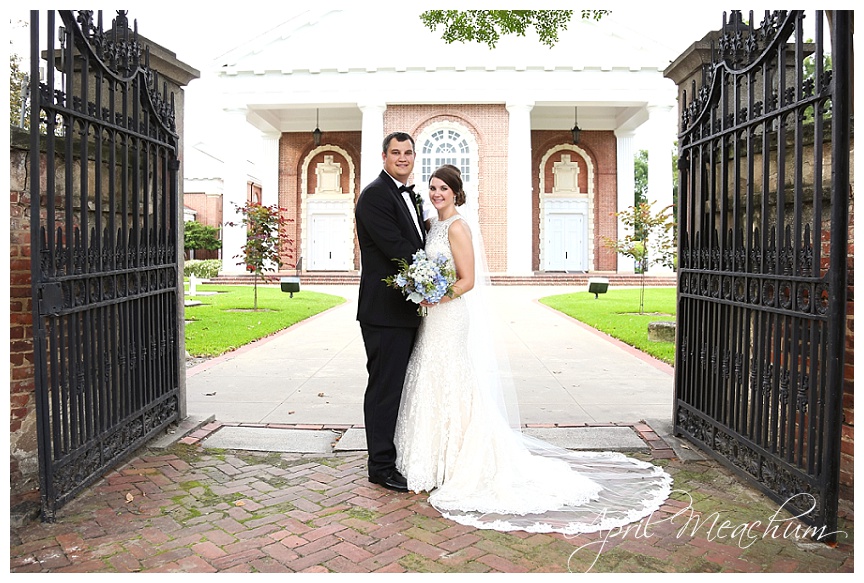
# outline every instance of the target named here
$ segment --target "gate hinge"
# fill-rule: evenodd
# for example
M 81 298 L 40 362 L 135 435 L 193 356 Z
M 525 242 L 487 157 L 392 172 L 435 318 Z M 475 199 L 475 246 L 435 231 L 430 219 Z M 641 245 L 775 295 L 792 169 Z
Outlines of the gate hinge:
M 42 284 L 40 291 L 40 301 L 39 312 L 44 315 L 57 316 L 64 305 L 64 298 L 61 284 L 57 282 Z

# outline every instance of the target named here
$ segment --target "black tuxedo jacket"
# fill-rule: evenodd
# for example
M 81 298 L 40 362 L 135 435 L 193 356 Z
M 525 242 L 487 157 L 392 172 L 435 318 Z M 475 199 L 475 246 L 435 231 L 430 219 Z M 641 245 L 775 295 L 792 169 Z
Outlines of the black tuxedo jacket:
M 399 268 L 394 259 L 403 259 L 410 264 L 413 253 L 424 247 L 424 242 L 417 230 L 413 218 L 392 178 L 383 169 L 381 174 L 362 190 L 356 205 L 355 216 L 361 259 L 361 272 L 357 318 L 361 323 L 383 326 L 417 327 L 422 319 L 417 313 L 417 305 L 407 300 L 400 290 L 388 287 L 382 280 L 387 277 L 396 274 Z

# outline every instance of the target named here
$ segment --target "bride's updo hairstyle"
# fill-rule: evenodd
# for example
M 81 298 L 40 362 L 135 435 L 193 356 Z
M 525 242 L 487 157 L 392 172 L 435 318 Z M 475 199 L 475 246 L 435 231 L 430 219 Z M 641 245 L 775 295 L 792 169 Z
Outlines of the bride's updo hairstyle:
M 454 202 L 455 206 L 460 206 L 466 203 L 466 196 L 463 189 L 463 184 L 460 170 L 456 167 L 449 164 L 445 164 L 436 169 L 430 176 L 430 183 L 432 178 L 438 178 L 447 184 L 454 194 Z

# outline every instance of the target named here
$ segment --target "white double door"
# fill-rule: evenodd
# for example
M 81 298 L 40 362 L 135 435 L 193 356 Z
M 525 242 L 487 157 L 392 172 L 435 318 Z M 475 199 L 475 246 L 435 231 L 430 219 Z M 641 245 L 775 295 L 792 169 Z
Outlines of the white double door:
M 587 264 L 585 215 L 580 213 L 555 213 L 546 215 L 545 236 L 546 234 L 545 265 L 545 271 L 587 271 Z
M 342 213 L 316 213 L 309 215 L 308 263 L 306 269 L 317 271 L 347 271 L 353 269 L 352 250 L 353 225 L 349 215 Z

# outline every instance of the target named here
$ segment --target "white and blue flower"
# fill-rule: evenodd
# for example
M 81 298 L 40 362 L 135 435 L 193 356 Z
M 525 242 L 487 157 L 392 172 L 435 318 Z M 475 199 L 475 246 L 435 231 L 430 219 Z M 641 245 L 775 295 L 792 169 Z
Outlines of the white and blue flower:
M 398 289 L 406 296 L 406 300 L 419 304 L 423 302 L 432 303 L 438 303 L 446 295 L 452 295 L 452 285 L 456 279 L 456 274 L 451 260 L 440 254 L 430 259 L 422 248 L 412 255 L 412 263 L 408 264 L 405 260 L 397 260 L 400 270 L 394 275 L 384 279 L 388 286 Z M 425 316 L 425 310 L 421 307 L 417 311 Z

